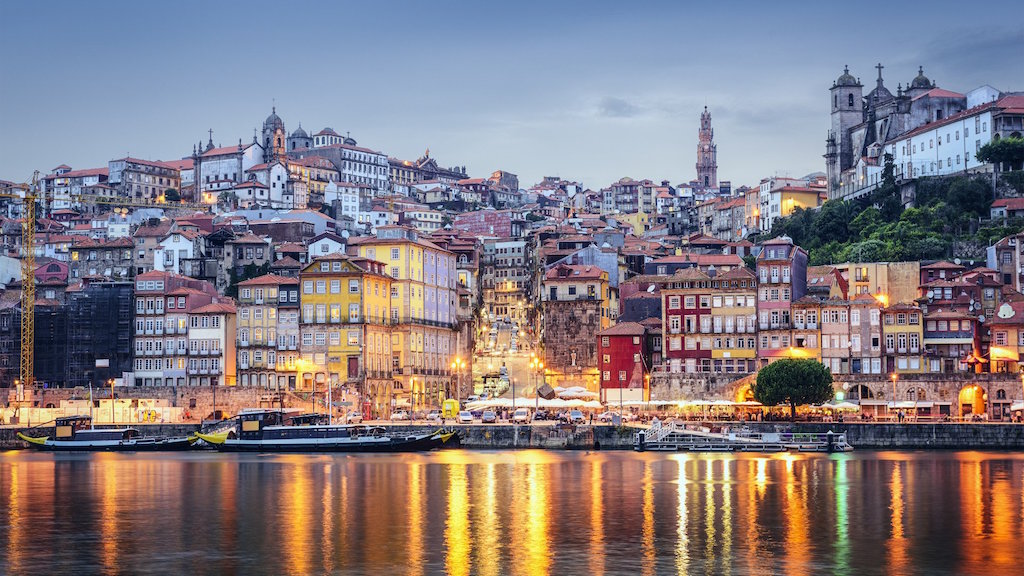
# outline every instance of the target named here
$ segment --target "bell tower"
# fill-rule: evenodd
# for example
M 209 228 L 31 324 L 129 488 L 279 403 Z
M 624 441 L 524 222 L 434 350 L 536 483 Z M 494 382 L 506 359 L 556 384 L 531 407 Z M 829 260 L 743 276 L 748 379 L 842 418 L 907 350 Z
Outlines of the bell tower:
M 711 126 L 711 115 L 706 105 L 701 115 L 698 137 L 697 164 L 696 162 L 697 178 L 700 187 L 705 190 L 717 188 L 717 148 L 713 141 L 713 130 Z

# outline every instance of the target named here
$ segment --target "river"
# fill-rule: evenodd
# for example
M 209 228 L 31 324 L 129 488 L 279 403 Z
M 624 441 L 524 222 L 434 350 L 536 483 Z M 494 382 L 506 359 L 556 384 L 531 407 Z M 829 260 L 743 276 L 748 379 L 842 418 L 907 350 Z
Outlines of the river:
M 0 558 L 5 574 L 476 574 L 587 575 L 706 574 L 1024 574 L 1024 454 L 977 452 L 860 452 L 833 455 L 685 454 L 527 451 L 480 452 L 453 450 L 426 454 L 380 455 L 69 454 L 57 455 L 23 451 L 0 452 Z

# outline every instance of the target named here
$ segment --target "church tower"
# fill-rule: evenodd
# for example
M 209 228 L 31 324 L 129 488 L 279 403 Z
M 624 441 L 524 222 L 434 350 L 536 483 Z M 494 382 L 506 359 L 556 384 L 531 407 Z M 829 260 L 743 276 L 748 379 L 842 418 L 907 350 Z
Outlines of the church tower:
M 284 158 L 286 154 L 286 142 L 287 136 L 283 121 L 276 113 L 276 106 L 272 108 L 272 114 L 268 116 L 263 125 L 263 159 L 265 163 Z
M 717 188 L 717 148 L 713 141 L 713 130 L 711 126 L 711 115 L 705 105 L 700 121 L 696 169 L 699 186 L 705 189 Z
M 849 73 L 848 67 L 844 67 L 844 72 L 833 84 L 830 89 L 831 101 L 831 117 L 832 125 L 830 136 L 834 141 L 831 159 L 828 148 L 826 152 L 826 159 L 833 162 L 833 166 L 827 166 L 826 172 L 837 180 L 843 171 L 853 167 L 854 157 L 852 142 L 850 136 L 850 129 L 864 121 L 863 98 L 863 87 L 859 80 Z

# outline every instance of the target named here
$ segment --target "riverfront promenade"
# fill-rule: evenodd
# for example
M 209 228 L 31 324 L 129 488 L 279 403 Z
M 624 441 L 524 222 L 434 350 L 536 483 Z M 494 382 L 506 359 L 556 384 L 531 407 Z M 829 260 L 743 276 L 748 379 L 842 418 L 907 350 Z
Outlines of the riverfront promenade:
M 1011 423 L 939 423 L 783 422 L 726 422 L 716 421 L 702 424 L 714 428 L 725 426 L 738 427 L 745 426 L 756 432 L 790 431 L 808 433 L 845 432 L 849 443 L 856 449 L 963 449 L 1024 451 L 1024 425 Z M 460 431 L 464 449 L 526 449 L 615 450 L 632 449 L 634 432 L 644 427 L 640 426 L 617 427 L 610 425 L 558 425 L 545 423 L 529 425 L 497 424 L 444 425 Z M 133 424 L 145 435 L 179 435 L 198 431 L 199 424 Z M 0 427 L 0 449 L 19 449 L 27 446 L 14 435 L 22 428 L 15 426 Z M 437 429 L 440 425 L 420 423 L 397 424 L 382 422 L 378 423 L 390 429 L 417 430 Z M 36 428 L 37 432 L 52 432 L 52 428 Z M 700 422 L 687 422 L 692 425 Z

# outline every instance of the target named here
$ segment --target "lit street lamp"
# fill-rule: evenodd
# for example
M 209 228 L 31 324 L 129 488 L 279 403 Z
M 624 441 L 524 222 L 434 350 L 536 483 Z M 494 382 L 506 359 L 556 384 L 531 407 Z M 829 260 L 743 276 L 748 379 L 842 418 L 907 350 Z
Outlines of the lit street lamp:
M 893 386 L 893 410 L 897 409 L 896 408 L 897 394 L 897 386 L 898 374 L 895 372 L 891 373 L 891 378 Z M 890 415 L 895 418 L 894 414 Z
M 461 358 L 456 358 L 451 364 L 451 369 L 455 372 L 456 380 L 456 400 L 460 402 L 461 406 L 461 373 L 466 364 Z
M 535 418 L 537 412 L 539 409 L 539 390 L 538 377 L 540 377 L 542 383 L 544 364 L 535 354 L 531 354 L 532 359 L 529 365 L 531 369 L 535 391 Z

